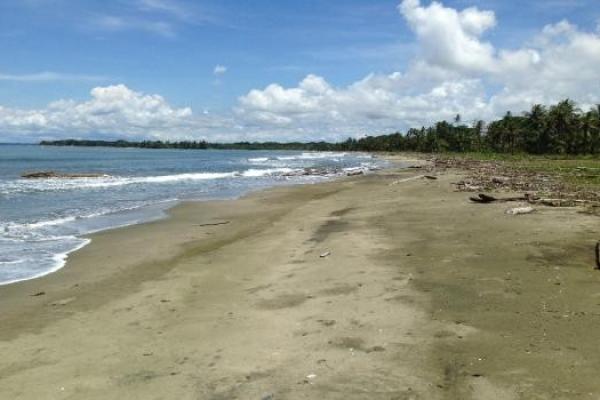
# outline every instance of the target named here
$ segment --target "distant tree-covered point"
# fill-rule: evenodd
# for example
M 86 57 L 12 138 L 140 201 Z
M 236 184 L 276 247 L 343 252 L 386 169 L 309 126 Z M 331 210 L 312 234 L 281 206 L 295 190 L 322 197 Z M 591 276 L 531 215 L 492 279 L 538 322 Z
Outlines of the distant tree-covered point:
M 203 150 L 208 149 L 231 150 L 296 150 L 319 151 L 332 151 L 338 149 L 339 144 L 324 142 L 310 142 L 306 143 L 298 142 L 288 142 L 284 143 L 276 142 L 247 142 L 225 143 L 211 143 L 204 141 L 138 141 L 140 142 L 120 140 L 114 141 L 65 139 L 67 140 L 41 141 L 39 145 L 56 146 L 73 146 L 96 147 L 138 148 L 155 149 L 196 149 Z
M 131 142 L 127 141 L 73 140 L 42 141 L 41 145 L 78 146 L 130 147 L 157 149 L 228 149 L 251 150 L 296 150 L 319 151 L 378 151 L 457 152 L 490 151 L 503 153 L 558 154 L 600 154 L 600 104 L 588 110 L 582 110 L 572 101 L 567 99 L 551 106 L 534 105 L 531 110 L 520 115 L 514 115 L 508 111 L 503 118 L 487 123 L 480 120 L 466 125 L 458 114 L 453 122 L 441 121 L 429 127 L 413 128 L 404 134 L 399 132 L 385 135 L 371 136 L 334 143 L 322 142 L 293 142 L 289 143 L 267 142 L 210 143 L 205 141 L 151 141 Z

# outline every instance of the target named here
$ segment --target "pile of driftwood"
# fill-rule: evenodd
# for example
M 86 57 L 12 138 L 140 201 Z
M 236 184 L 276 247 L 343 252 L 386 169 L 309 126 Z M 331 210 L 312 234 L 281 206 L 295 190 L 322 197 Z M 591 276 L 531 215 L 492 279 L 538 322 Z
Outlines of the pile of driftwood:
M 523 170 L 508 166 L 500 161 L 486 161 L 455 159 L 431 159 L 427 170 L 436 171 L 453 168 L 467 171 L 467 178 L 455 183 L 457 191 L 472 192 L 480 192 L 476 195 L 469 198 L 474 203 L 486 204 L 490 203 L 521 202 L 531 205 L 539 205 L 553 207 L 582 207 L 583 212 L 600 216 L 600 191 L 587 190 L 567 183 L 554 176 L 533 171 Z M 577 167 L 574 176 L 598 177 L 599 168 Z M 534 208 L 530 206 L 520 206 L 507 210 L 507 214 L 517 215 L 535 212 Z M 600 271 L 600 241 L 595 244 L 595 267 Z M 525 193 L 521 195 L 493 195 L 481 192 L 493 192 Z
M 468 172 L 468 178 L 463 181 L 459 188 L 466 191 L 497 190 L 559 192 L 567 192 L 573 190 L 567 184 L 558 180 L 552 175 L 542 173 L 534 171 L 516 168 L 501 161 L 487 161 L 452 159 L 431 159 L 430 164 L 432 169 L 445 169 L 454 168 L 463 170 Z M 588 168 L 580 167 L 576 170 L 581 172 L 588 171 Z M 582 193 L 583 196 L 589 193 Z
M 494 201 L 525 201 L 531 204 L 543 205 L 553 207 L 583 207 L 583 212 L 600 216 L 600 191 L 595 191 L 572 185 L 554 176 L 534 171 L 516 168 L 501 161 L 486 161 L 455 159 L 437 159 L 431 159 L 428 169 L 432 171 L 454 168 L 467 172 L 467 176 L 459 182 L 455 182 L 456 190 L 463 192 L 498 192 L 525 193 L 524 195 L 513 198 L 509 197 L 502 199 L 498 198 Z M 597 170 L 584 167 L 576 168 L 576 175 L 585 174 L 597 174 Z M 492 201 L 482 200 L 479 196 L 472 200 L 480 203 Z
M 564 199 L 558 198 L 542 198 L 530 193 L 526 193 L 522 196 L 504 197 L 495 197 L 488 194 L 480 193 L 477 197 L 473 196 L 469 198 L 472 201 L 478 203 L 506 202 L 517 201 L 523 201 L 528 203 L 548 206 L 553 207 L 570 207 L 590 205 L 593 206 L 600 206 L 600 203 L 594 201 L 579 199 L 572 199 L 568 198 Z

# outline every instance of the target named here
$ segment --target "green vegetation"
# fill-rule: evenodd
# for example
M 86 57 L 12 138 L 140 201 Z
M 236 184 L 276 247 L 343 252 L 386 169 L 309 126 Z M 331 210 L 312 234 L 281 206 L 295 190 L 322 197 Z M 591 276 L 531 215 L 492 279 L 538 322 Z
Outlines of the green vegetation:
M 133 142 L 122 140 L 115 141 L 93 140 L 86 140 L 66 139 L 68 140 L 44 141 L 40 142 L 41 145 L 66 146 L 106 147 L 129 148 L 127 147 L 153 149 L 190 149 L 203 150 L 207 149 L 230 150 L 296 150 L 319 151 L 332 151 L 339 150 L 339 144 L 323 142 L 312 142 L 308 143 L 294 142 L 285 143 L 271 142 L 252 143 L 250 142 L 225 143 L 209 143 L 205 141 L 182 141 L 178 142 L 162 141 L 151 141 Z
M 337 143 L 318 142 L 304 143 L 297 142 L 289 143 L 266 142 L 262 143 L 241 142 L 237 143 L 215 143 L 186 141 L 182 142 L 142 141 L 144 142 L 77 140 L 43 141 L 42 145 L 61 145 L 188 149 L 303 150 L 326 151 L 410 151 L 439 153 L 444 152 L 488 152 L 508 154 L 528 153 L 532 154 L 577 155 L 600 155 L 600 105 L 586 111 L 580 110 L 572 100 L 565 100 L 553 106 L 534 105 L 530 111 L 518 116 L 508 112 L 502 119 L 491 122 L 487 125 L 482 121 L 476 121 L 470 125 L 462 123 L 460 115 L 457 115 L 453 123 L 443 121 L 437 122 L 433 127 L 411 128 L 406 134 L 396 133 L 378 136 L 369 136 L 359 139 L 351 139 Z

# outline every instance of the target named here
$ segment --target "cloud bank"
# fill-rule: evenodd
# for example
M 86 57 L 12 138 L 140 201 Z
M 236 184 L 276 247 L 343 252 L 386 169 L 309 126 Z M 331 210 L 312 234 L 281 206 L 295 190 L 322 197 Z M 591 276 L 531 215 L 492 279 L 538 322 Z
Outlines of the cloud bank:
M 372 74 L 346 87 L 334 89 L 323 77 L 309 75 L 295 87 L 285 88 L 277 84 L 272 84 L 261 90 L 253 90 L 239 100 L 238 114 L 259 124 L 287 126 L 303 126 L 309 130 L 325 125 L 330 132 L 334 126 L 345 126 L 349 131 L 378 132 L 427 124 L 440 119 L 450 119 L 460 112 L 466 120 L 483 118 L 490 119 L 511 110 L 517 112 L 526 110 L 536 103 L 551 103 L 567 98 L 575 99 L 585 107 L 600 102 L 600 35 L 596 32 L 584 32 L 566 21 L 546 26 L 527 44 L 515 50 L 497 48 L 483 38 L 485 33 L 497 24 L 494 13 L 472 7 L 459 11 L 434 2 L 424 7 L 419 0 L 404 0 L 397 8 L 415 34 L 419 49 L 419 55 L 405 72 L 396 72 L 385 75 Z
M 574 99 L 584 107 L 600 102 L 600 35 L 598 31 L 583 31 L 567 21 L 561 21 L 544 27 L 526 43 L 515 49 L 498 48 L 486 39 L 486 34 L 500 23 L 493 12 L 472 7 L 461 10 L 454 9 L 437 2 L 425 4 L 418 0 L 403 0 L 398 7 L 399 15 L 414 33 L 419 51 L 407 70 L 383 74 L 370 74 L 358 81 L 343 87 L 335 87 L 323 77 L 310 73 L 293 88 L 274 83 L 240 96 L 230 115 L 218 116 L 194 113 L 190 108 L 175 108 L 160 96 L 140 93 L 121 85 L 93 88 L 89 101 L 79 102 L 64 100 L 53 103 L 41 110 L 25 110 L 0 107 L 0 130 L 17 138 L 62 137 L 67 136 L 92 137 L 96 134 L 121 134 L 129 138 L 200 138 L 212 140 L 335 140 L 367 133 L 384 133 L 428 124 L 440 119 L 449 119 L 460 113 L 465 121 L 494 118 L 509 110 L 516 112 L 523 111 L 536 103 L 551 103 L 566 98 Z M 213 72 L 218 75 L 227 71 L 218 65 Z M 164 3 L 152 1 L 145 3 L 158 7 Z

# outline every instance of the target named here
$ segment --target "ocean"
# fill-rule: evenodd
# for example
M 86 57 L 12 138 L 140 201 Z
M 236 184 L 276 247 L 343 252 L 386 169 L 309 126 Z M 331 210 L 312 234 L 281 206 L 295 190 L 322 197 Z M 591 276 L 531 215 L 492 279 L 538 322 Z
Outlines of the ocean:
M 59 147 L 30 145 L 0 145 L 0 285 L 31 279 L 45 275 L 63 267 L 69 254 L 91 242 L 86 235 L 99 231 L 159 219 L 165 215 L 165 210 L 184 200 L 232 199 L 251 191 L 278 185 L 315 183 L 345 175 L 348 171 L 361 170 L 367 171 L 385 166 L 385 162 L 366 154 L 322 152 L 276 151 L 192 150 L 157 150 L 126 148 Z M 24 179 L 21 174 L 36 171 L 57 171 L 63 173 L 97 173 L 103 176 L 88 178 L 64 178 Z

